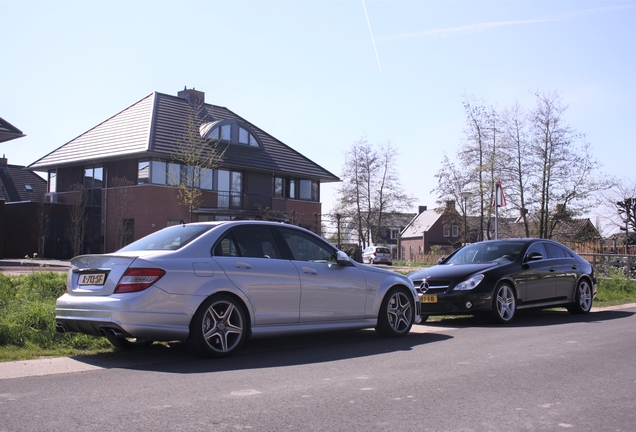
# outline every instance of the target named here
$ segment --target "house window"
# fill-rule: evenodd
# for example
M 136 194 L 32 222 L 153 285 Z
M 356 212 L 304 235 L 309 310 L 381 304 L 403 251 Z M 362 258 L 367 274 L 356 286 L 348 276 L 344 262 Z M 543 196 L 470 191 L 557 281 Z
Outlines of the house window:
M 181 165 L 176 163 L 167 163 L 167 184 L 174 186 L 178 186 L 181 182 Z
M 213 188 L 213 170 L 209 168 L 202 168 L 200 171 L 200 188 L 203 189 L 212 190 Z
M 166 176 L 167 174 L 166 163 L 161 161 L 150 161 L 150 183 L 157 184 L 166 184 Z
M 138 184 L 145 184 L 149 183 L 150 166 L 150 162 L 148 161 L 139 161 L 138 166 Z
M 393 229 L 391 229 L 390 232 L 390 239 L 395 240 L 399 237 L 398 236 L 399 230 Z
M 220 132 L 221 134 L 220 139 L 226 141 L 230 141 L 231 139 L 231 125 L 227 124 L 229 125 L 224 125 L 220 127 Z
M 458 237 L 459 235 L 459 229 L 458 225 L 452 225 L 452 237 Z
M 422 255 L 423 255 L 423 245 L 419 245 L 419 254 Z
M 300 180 L 300 188 L 299 199 L 304 200 L 318 201 L 318 182 L 313 180 Z
M 410 246 L 410 259 L 414 259 L 413 258 L 415 254 L 415 251 L 414 246 Z
M 249 144 L 249 132 L 243 128 L 239 127 L 239 140 L 238 140 L 240 144 Z
M 450 225 L 446 224 L 444 224 L 443 227 L 443 236 L 446 237 L 450 237 L 451 233 L 451 229 Z
M 273 183 L 273 195 L 277 197 L 286 198 L 298 199 L 312 201 L 319 201 L 319 182 L 315 180 L 289 178 L 283 177 L 275 177 Z
M 56 183 L 57 175 L 56 171 L 50 171 L 48 174 L 48 193 L 52 193 L 56 192 L 57 187 Z
M 85 168 L 84 181 L 84 189 L 101 189 L 103 180 L 103 167 L 89 167 Z
M 259 141 L 247 125 L 245 125 L 234 119 L 228 119 L 204 124 L 200 128 L 201 136 L 207 139 L 218 140 L 229 142 L 233 144 L 238 144 L 247 145 L 253 147 L 260 147 Z
M 275 177 L 274 180 L 274 196 L 279 197 L 284 197 L 284 179 L 280 177 Z
M 224 170 L 218 170 L 217 175 L 218 207 L 222 208 L 241 207 L 242 189 L 242 175 L 240 172 Z

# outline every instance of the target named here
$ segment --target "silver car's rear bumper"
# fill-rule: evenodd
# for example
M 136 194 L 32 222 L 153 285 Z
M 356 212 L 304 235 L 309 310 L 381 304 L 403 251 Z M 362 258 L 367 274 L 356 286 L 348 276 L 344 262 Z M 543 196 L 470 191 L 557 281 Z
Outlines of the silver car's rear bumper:
M 145 291 L 138 293 L 117 294 L 103 297 L 89 296 L 77 296 L 65 294 L 57 300 L 55 309 L 57 328 L 59 332 L 77 332 L 95 335 L 102 335 L 111 330 L 118 332 L 123 336 L 136 337 L 156 341 L 185 340 L 189 332 L 189 325 L 196 308 L 188 305 L 189 296 L 171 295 L 157 289 L 151 288 Z M 162 296 L 161 301 L 157 301 L 158 296 Z M 157 309 L 157 304 L 161 305 L 161 309 Z

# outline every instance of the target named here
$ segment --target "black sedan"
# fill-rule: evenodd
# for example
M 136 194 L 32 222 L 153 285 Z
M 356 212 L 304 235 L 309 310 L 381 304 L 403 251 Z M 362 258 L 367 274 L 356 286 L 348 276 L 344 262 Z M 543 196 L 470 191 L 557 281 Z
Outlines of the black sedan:
M 597 282 L 592 265 L 561 243 L 544 239 L 508 239 L 484 241 L 468 245 L 456 251 L 439 264 L 433 267 L 414 272 L 408 276 L 419 290 L 423 321 L 430 315 L 470 314 L 489 313 L 495 323 L 506 323 L 512 320 L 517 310 L 528 308 L 565 307 L 573 314 L 582 314 L 590 312 L 597 290 Z

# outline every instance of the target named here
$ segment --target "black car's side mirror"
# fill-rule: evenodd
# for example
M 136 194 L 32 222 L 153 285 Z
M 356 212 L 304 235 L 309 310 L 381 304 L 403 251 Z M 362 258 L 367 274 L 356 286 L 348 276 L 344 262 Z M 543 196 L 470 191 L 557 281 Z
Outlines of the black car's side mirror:
M 339 250 L 337 251 L 336 260 L 338 265 L 341 266 L 352 266 L 351 261 L 350 259 L 345 252 Z
M 526 256 L 524 260 L 524 262 L 536 261 L 539 260 L 543 259 L 543 257 L 541 253 L 537 252 L 532 252 Z

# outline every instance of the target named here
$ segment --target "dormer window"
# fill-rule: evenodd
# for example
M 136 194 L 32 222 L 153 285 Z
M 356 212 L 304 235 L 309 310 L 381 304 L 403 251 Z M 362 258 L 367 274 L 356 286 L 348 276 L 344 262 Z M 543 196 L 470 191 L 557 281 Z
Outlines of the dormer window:
M 200 130 L 201 136 L 207 139 L 216 140 L 258 148 L 260 144 L 255 134 L 251 131 L 249 127 L 241 122 L 233 119 L 227 119 L 201 125 Z

